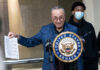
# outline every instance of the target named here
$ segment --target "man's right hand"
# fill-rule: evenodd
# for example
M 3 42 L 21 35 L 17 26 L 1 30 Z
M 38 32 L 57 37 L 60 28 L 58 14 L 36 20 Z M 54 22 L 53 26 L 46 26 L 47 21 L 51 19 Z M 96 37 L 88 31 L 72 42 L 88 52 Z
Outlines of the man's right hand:
M 9 38 L 15 38 L 13 37 L 18 38 L 19 38 L 19 35 L 13 32 L 9 32 L 8 35 Z

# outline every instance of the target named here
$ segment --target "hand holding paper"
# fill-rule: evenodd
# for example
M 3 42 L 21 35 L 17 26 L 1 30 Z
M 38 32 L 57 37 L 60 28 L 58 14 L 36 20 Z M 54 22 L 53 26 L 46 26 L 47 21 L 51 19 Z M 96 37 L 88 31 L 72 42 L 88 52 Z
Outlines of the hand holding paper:
M 13 37 L 18 38 L 19 38 L 19 35 L 13 32 L 9 32 L 8 35 L 9 38 L 15 38 Z
M 18 44 L 17 40 L 18 42 L 17 38 L 9 38 L 8 36 L 4 36 L 4 40 L 5 48 L 5 57 L 8 58 L 19 59 L 19 54 Z

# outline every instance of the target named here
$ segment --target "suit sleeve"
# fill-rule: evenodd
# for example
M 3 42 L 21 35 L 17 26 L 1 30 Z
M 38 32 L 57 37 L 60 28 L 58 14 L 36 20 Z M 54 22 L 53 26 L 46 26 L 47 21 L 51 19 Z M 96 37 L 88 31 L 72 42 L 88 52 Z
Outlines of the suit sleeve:
M 39 31 L 41 32 L 38 32 L 35 36 L 28 38 L 26 38 L 22 36 L 19 37 L 18 42 L 20 44 L 27 47 L 33 47 L 42 43 L 42 35 L 41 37 L 42 33 L 42 30 Z

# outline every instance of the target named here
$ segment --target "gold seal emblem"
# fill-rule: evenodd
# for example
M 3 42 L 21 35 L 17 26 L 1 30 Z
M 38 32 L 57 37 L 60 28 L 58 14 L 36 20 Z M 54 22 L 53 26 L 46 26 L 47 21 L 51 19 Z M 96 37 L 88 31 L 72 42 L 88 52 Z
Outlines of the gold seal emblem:
M 83 45 L 82 41 L 78 35 L 72 32 L 64 32 L 60 34 L 55 38 L 55 39 L 53 43 L 53 51 L 56 57 L 60 60 L 64 62 L 72 62 L 76 60 L 80 57 L 81 54 L 83 49 Z

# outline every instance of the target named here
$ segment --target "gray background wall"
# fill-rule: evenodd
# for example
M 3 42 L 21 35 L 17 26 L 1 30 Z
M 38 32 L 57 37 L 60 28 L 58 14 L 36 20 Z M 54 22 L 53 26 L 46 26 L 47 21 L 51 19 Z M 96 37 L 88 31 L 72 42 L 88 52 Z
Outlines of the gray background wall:
M 100 0 L 93 0 L 94 5 L 93 9 L 94 7 L 94 25 L 97 36 L 98 34 L 98 33 L 100 30 L 100 8 L 99 10 L 100 4 Z

